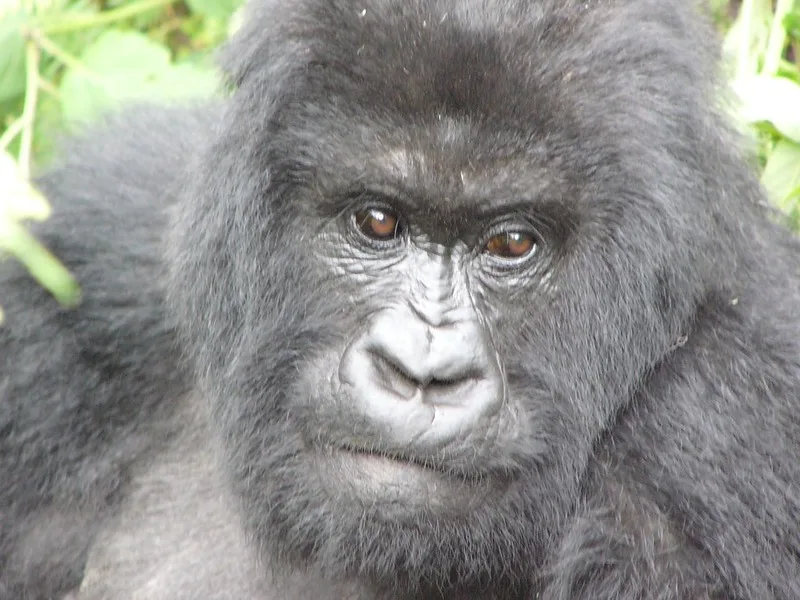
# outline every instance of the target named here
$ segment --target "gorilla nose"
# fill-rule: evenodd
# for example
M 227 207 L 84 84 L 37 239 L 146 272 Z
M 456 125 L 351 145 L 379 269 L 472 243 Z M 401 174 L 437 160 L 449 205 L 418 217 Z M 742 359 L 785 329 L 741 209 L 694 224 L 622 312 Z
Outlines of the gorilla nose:
M 408 348 L 402 344 L 404 339 L 385 340 L 368 350 L 375 378 L 374 384 L 382 387 L 389 393 L 406 400 L 411 400 L 418 393 L 424 402 L 434 405 L 467 406 L 476 399 L 470 397 L 471 388 L 483 378 L 484 373 L 473 357 L 464 352 L 463 348 L 441 345 L 438 354 L 427 353 Z
M 406 314 L 398 309 L 376 316 L 367 331 L 348 348 L 343 357 L 339 372 L 340 382 L 347 387 L 359 413 L 378 429 L 382 442 L 401 446 L 413 441 L 440 445 L 475 428 L 498 412 L 502 403 L 504 392 L 503 378 L 489 340 L 478 323 L 469 320 L 433 327 L 410 312 Z

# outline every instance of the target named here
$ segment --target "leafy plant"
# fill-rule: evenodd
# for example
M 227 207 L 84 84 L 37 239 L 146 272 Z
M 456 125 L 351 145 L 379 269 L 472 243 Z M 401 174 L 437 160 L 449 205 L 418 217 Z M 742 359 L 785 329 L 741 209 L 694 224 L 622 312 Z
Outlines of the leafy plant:
M 761 179 L 773 204 L 785 213 L 796 228 L 800 225 L 800 69 L 797 62 L 800 57 L 800 4 L 795 0 L 777 0 L 774 5 L 771 0 L 742 0 L 738 13 L 726 35 L 724 49 L 732 67 L 733 75 L 731 85 L 737 100 L 736 113 L 742 122 L 754 128 L 763 171 Z
M 55 131 L 77 127 L 132 100 L 160 101 L 212 95 L 221 87 L 210 53 L 227 35 L 228 22 L 243 0 L 115 0 L 1 0 L 0 5 L 0 250 L 21 260 L 35 278 L 65 305 L 79 301 L 79 285 L 49 252 L 25 230 L 22 221 L 46 218 L 50 210 L 46 201 L 29 184 L 32 164 L 47 159 Z

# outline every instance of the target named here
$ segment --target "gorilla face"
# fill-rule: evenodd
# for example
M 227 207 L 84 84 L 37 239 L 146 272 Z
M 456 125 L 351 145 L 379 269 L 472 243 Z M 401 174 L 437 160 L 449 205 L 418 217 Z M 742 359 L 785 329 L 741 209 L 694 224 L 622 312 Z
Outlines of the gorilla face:
M 460 157 L 472 138 L 453 120 L 436 133 L 413 132 L 403 144 L 381 152 L 338 130 L 321 132 L 302 151 L 311 166 L 272 170 L 267 196 L 270 226 L 261 239 L 269 244 L 247 260 L 254 273 L 239 280 L 257 300 L 242 315 L 244 326 L 225 375 L 216 380 L 215 407 L 231 445 L 229 456 L 252 530 L 268 552 L 302 565 L 311 557 L 330 576 L 365 574 L 380 582 L 393 580 L 402 572 L 442 585 L 494 577 L 513 564 L 530 564 L 539 541 L 529 535 L 534 521 L 547 513 L 552 525 L 535 527 L 543 536 L 559 519 L 547 504 L 564 484 L 549 483 L 565 468 L 548 449 L 549 438 L 574 436 L 553 423 L 552 391 L 545 387 L 546 354 L 536 370 L 523 358 L 546 347 L 531 299 L 546 308 L 555 291 L 549 280 L 565 238 L 545 209 L 533 212 L 529 203 L 510 196 L 504 185 L 469 169 Z M 426 146 L 446 144 L 459 159 L 430 171 Z M 325 157 L 349 156 L 358 167 Z M 528 514 L 537 496 L 543 504 Z M 285 146 L 300 149 L 301 139 Z M 333 105 L 320 111 L 336 114 Z
M 468 586 L 506 576 L 528 577 L 562 527 L 595 443 L 638 384 L 683 334 L 703 289 L 706 210 L 694 199 L 703 194 L 702 159 L 706 94 L 700 68 L 670 46 L 693 20 L 660 3 L 510 2 L 499 12 L 487 3 L 383 0 L 357 12 L 351 2 L 256 3 L 251 24 L 229 49 L 228 66 L 239 89 L 188 193 L 194 198 L 177 216 L 170 248 L 172 301 L 214 410 L 247 529 L 265 554 L 298 566 L 312 563 L 330 578 L 358 575 L 392 586 Z M 682 132 L 664 145 L 640 144 L 642 129 Z M 654 63 L 672 74 L 668 83 L 651 69 Z M 667 10 L 673 18 L 644 18 Z

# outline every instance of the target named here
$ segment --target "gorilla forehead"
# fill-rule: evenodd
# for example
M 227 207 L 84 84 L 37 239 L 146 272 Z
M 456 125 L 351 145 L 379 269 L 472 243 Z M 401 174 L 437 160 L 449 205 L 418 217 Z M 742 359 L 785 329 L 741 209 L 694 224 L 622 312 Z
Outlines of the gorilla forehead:
M 502 200 L 499 190 L 515 200 L 531 201 L 543 196 L 575 199 L 588 180 L 600 185 L 603 176 L 621 183 L 622 155 L 635 156 L 635 164 L 641 165 L 644 153 L 662 153 L 649 164 L 674 160 L 675 148 L 641 148 L 635 130 L 682 128 L 687 145 L 699 134 L 691 131 L 707 95 L 695 82 L 715 79 L 696 73 L 706 61 L 680 63 L 686 54 L 672 51 L 693 29 L 688 15 L 670 5 L 668 18 L 656 0 L 575 2 L 523 1 L 498 4 L 481 0 L 379 0 L 367 3 L 344 0 L 298 0 L 291 3 L 263 0 L 250 6 L 250 18 L 229 48 L 223 64 L 239 88 L 233 105 L 264 129 L 259 139 L 275 150 L 267 161 L 287 177 L 296 179 L 331 172 L 331 182 L 375 180 L 402 182 L 423 199 L 457 197 L 462 208 L 482 199 Z M 668 66 L 668 78 L 651 65 Z M 263 143 L 253 154 L 263 162 Z M 631 17 L 631 11 L 649 16 Z M 637 22 L 636 29 L 623 24 Z
M 307 175 L 324 213 L 335 214 L 342 208 L 341 202 L 348 202 L 363 192 L 386 196 L 402 203 L 404 211 L 426 213 L 426 217 L 457 215 L 479 219 L 498 211 L 517 209 L 521 207 L 540 208 L 548 198 L 565 196 L 568 183 L 559 170 L 551 168 L 545 145 L 531 141 L 526 148 L 521 140 L 505 139 L 487 149 L 475 141 L 482 139 L 477 127 L 467 121 L 445 117 L 428 127 L 390 127 L 378 117 L 353 120 L 335 119 L 318 134 L 295 145 L 295 179 Z M 383 131 L 379 144 L 368 134 L 373 131 Z M 307 131 L 299 133 L 306 139 Z
M 599 97 L 630 94 L 642 79 L 648 80 L 649 97 L 667 94 L 685 77 L 687 84 L 705 62 L 691 62 L 674 48 L 698 31 L 690 13 L 695 9 L 690 2 L 684 9 L 653 0 L 520 0 L 500 3 L 477 0 L 377 0 L 366 3 L 353 0 L 255 0 L 243 32 L 228 47 L 223 65 L 237 84 L 253 84 L 281 90 L 280 103 L 337 103 L 339 111 L 362 115 L 364 109 L 383 110 L 405 120 L 445 114 L 470 116 L 477 121 L 492 120 L 525 131 L 545 131 L 554 112 L 563 128 L 563 111 L 577 111 Z M 662 76 L 651 67 L 656 57 L 663 68 L 670 68 L 670 85 L 654 85 Z
M 256 51 L 238 53 L 235 45 L 229 52 L 228 68 L 239 84 L 263 83 L 274 88 L 276 79 L 281 80 L 282 106 L 335 109 L 338 113 L 358 117 L 374 111 L 406 123 L 431 124 L 431 120 L 444 116 L 468 118 L 477 123 L 493 121 L 493 130 L 501 126 L 529 132 L 545 114 L 554 86 L 536 71 L 537 53 L 548 46 L 541 33 L 542 7 L 534 3 L 520 3 L 515 10 L 504 7 L 498 17 L 498 8 L 483 2 L 432 2 L 388 0 L 367 3 L 302 0 L 292 3 L 263 2 L 254 8 L 254 21 L 272 30 Z M 487 26 L 490 21 L 500 18 L 510 22 L 500 28 Z M 266 63 L 273 67 L 266 72 L 255 67 Z M 560 10 L 556 14 L 575 12 Z

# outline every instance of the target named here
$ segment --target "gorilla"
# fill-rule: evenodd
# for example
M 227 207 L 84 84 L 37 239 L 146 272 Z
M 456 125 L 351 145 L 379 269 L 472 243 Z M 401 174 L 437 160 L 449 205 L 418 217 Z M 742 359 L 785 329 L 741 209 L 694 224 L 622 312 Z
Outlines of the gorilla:
M 56 211 L 36 232 L 78 277 L 84 294 L 79 309 L 62 308 L 10 260 L 1 265 L 0 288 L 7 319 L 0 332 L 0 599 L 212 599 L 797 600 L 800 591 L 800 244 L 770 211 L 736 130 L 728 121 L 714 29 L 695 0 L 251 0 L 245 23 L 220 57 L 232 94 L 190 106 L 132 107 L 66 144 L 62 157 L 37 179 Z

